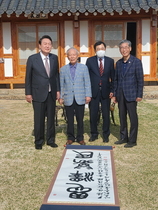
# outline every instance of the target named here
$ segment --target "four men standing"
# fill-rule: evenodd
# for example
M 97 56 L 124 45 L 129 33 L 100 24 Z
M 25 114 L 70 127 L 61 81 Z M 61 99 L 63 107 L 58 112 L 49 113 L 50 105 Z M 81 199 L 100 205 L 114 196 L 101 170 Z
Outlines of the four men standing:
M 122 41 L 119 46 L 123 58 L 116 63 L 116 74 L 114 68 L 114 59 L 105 56 L 106 44 L 100 40 L 94 44 L 94 48 L 96 55 L 87 59 L 86 65 L 78 63 L 79 52 L 73 47 L 67 50 L 67 56 L 70 63 L 64 66 L 60 70 L 60 88 L 59 86 L 58 63 L 58 59 L 56 55 L 50 53 L 52 46 L 52 39 L 46 35 L 39 40 L 39 47 L 41 52 L 31 56 L 28 58 L 26 72 L 26 83 L 25 92 L 27 102 L 33 103 L 34 115 L 34 123 L 35 145 L 35 149 L 41 149 L 44 142 L 44 130 L 45 118 L 47 115 L 47 144 L 52 147 L 58 147 L 55 143 L 55 125 L 54 121 L 55 117 L 56 98 L 60 104 L 64 104 L 67 118 L 67 140 L 66 144 L 71 144 L 76 140 L 80 145 L 85 145 L 83 133 L 84 131 L 83 121 L 85 104 L 89 103 L 90 117 L 90 123 L 91 135 L 89 140 L 90 142 L 95 141 L 98 137 L 97 122 L 99 109 L 101 105 L 103 121 L 102 133 L 103 131 L 103 142 L 109 142 L 110 128 L 110 104 L 111 98 L 118 103 L 120 122 L 120 140 L 116 141 L 115 144 L 127 143 L 124 147 L 132 147 L 136 145 L 138 126 L 138 119 L 136 110 L 137 102 L 141 101 L 143 93 L 143 71 L 141 61 L 130 54 L 131 48 L 131 43 L 127 40 Z M 128 112 L 131 124 L 129 137 L 128 138 L 127 117 Z M 74 134 L 74 116 L 76 116 L 77 124 L 77 135 Z

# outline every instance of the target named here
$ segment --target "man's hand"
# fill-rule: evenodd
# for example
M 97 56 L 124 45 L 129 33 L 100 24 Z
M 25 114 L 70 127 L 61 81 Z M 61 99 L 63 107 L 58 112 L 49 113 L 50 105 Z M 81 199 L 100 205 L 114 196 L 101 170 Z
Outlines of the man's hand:
M 136 100 L 138 102 L 139 102 L 143 99 L 138 97 L 137 97 Z
M 86 105 L 87 104 L 91 101 L 91 97 L 86 97 L 85 100 Z
M 33 101 L 32 95 L 26 95 L 25 98 L 28 103 L 32 103 L 32 99 Z
M 112 98 L 113 97 L 113 93 L 111 92 L 110 91 L 109 98 Z
M 59 99 L 58 101 L 61 106 L 64 102 L 64 100 L 63 99 Z
M 56 95 L 56 100 L 59 100 L 60 98 L 60 92 L 58 91 Z
M 112 101 L 115 103 L 117 103 L 117 101 L 116 97 L 112 97 Z

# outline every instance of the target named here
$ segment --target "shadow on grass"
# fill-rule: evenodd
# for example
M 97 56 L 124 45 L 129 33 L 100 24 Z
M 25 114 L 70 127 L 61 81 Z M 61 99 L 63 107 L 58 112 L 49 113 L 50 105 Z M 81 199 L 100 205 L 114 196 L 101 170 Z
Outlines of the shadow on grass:
M 63 117 L 59 116 L 57 126 L 56 125 L 55 130 L 56 134 L 59 133 L 64 133 L 65 137 L 67 136 L 67 123 Z M 116 138 L 119 139 L 119 133 L 120 127 L 117 122 L 116 120 L 118 119 L 115 119 L 116 123 L 115 125 L 113 122 L 111 116 L 110 117 L 110 132 L 111 132 L 110 134 Z M 89 138 L 91 134 L 90 133 L 90 127 L 89 112 L 87 111 L 85 111 L 84 120 L 84 134 L 87 134 Z M 103 124 L 102 121 L 102 117 L 101 115 L 100 121 L 98 125 L 98 133 L 100 134 L 101 138 L 103 138 L 102 129 Z M 77 125 L 75 120 L 74 127 L 74 131 L 76 135 L 77 132 Z M 46 135 L 47 122 L 45 125 L 45 133 Z M 32 131 L 32 136 L 34 133 L 34 131 Z
M 67 135 L 66 133 L 67 125 L 66 121 L 63 120 L 63 118 L 60 118 L 58 121 L 58 126 L 56 126 L 56 133 L 65 133 L 63 134 Z M 85 111 L 84 120 L 84 133 L 88 135 L 90 137 L 91 133 L 90 135 L 90 127 L 89 112 L 87 111 Z M 120 127 L 116 121 L 116 125 L 115 126 L 112 120 L 113 119 L 110 119 L 111 123 L 110 124 L 110 128 L 111 136 L 112 134 L 115 138 L 119 139 L 119 133 Z M 102 120 L 102 116 L 98 125 L 98 131 L 102 138 L 102 127 L 103 125 Z M 74 128 L 75 134 L 77 131 L 77 125 L 75 121 Z

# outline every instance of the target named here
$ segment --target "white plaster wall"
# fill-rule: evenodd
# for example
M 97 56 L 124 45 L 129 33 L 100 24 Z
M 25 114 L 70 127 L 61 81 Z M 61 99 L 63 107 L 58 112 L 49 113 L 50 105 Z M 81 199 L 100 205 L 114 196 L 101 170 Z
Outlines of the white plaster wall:
M 3 42 L 3 53 L 6 54 L 10 54 L 8 55 L 12 54 L 12 49 L 11 34 L 11 26 L 10 22 L 4 22 L 3 24 L 2 22 L 2 26 Z M 4 76 L 7 77 L 13 77 L 13 59 L 11 58 L 4 58 Z
M 142 56 L 142 61 L 144 74 L 150 74 L 150 56 Z
M 88 21 L 80 21 L 80 52 L 85 53 L 89 52 L 88 51 Z
M 142 20 L 142 52 L 150 52 L 150 35 L 151 37 L 150 30 L 150 19 L 146 19 L 148 20 Z M 150 74 L 150 56 L 142 56 L 142 62 L 143 66 L 144 74 Z
M 87 60 L 88 57 L 81 57 L 81 61 L 79 61 L 83 64 L 85 64 Z
M 73 47 L 73 21 L 65 21 L 64 25 L 65 23 L 65 52 L 71 47 Z
M 150 19 L 146 19 L 148 20 L 142 20 L 142 52 L 145 52 L 148 51 L 146 52 L 150 51 Z
M 69 62 L 68 58 L 66 56 L 65 60 L 65 64 L 68 64 Z
M 10 22 L 4 22 L 6 23 L 2 23 L 3 40 L 3 50 L 4 54 L 12 54 L 12 50 L 11 35 L 11 27 Z
M 12 58 L 5 58 L 4 61 L 4 76 L 7 77 L 13 77 L 13 62 Z

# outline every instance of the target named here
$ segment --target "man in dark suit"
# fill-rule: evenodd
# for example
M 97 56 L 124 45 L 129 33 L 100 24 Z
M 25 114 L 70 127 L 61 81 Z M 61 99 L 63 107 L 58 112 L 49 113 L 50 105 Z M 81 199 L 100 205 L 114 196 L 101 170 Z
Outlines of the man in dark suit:
M 50 36 L 44 35 L 39 41 L 40 52 L 36 54 L 30 56 L 27 61 L 26 71 L 25 84 L 25 89 L 26 101 L 33 104 L 34 114 L 34 121 L 35 149 L 42 149 L 42 145 L 44 144 L 45 117 L 47 116 L 47 145 L 54 147 L 59 146 L 55 142 L 55 113 L 56 99 L 60 99 L 59 86 L 58 57 L 50 52 L 52 48 L 52 40 Z
M 89 70 L 90 77 L 92 90 L 92 98 L 90 104 L 89 102 L 90 116 L 90 123 L 91 135 L 89 140 L 90 142 L 94 141 L 99 138 L 98 137 L 97 122 L 99 109 L 99 105 L 101 104 L 101 108 L 103 120 L 103 142 L 109 142 L 110 128 L 110 101 L 113 95 L 113 91 L 114 69 L 114 60 L 106 56 L 105 55 L 106 45 L 103 41 L 99 41 L 94 44 L 94 49 L 96 53 L 96 56 L 95 56 L 88 58 L 86 64 Z
M 142 100 L 143 92 L 144 78 L 143 74 L 143 70 L 141 61 L 137 58 L 131 55 L 130 56 L 131 48 L 131 42 L 127 40 L 124 40 L 120 42 L 119 46 L 120 52 L 123 56 L 122 59 L 118 60 L 116 64 L 116 69 L 114 85 L 114 98 L 113 98 L 115 102 L 118 102 L 119 113 L 120 123 L 120 140 L 116 141 L 115 144 L 120 144 L 127 143 L 123 146 L 126 148 L 129 148 L 137 145 L 138 122 L 137 109 L 137 102 L 141 101 Z M 128 134 L 127 117 L 127 113 L 128 113 L 130 121 L 130 133 L 128 137 Z

